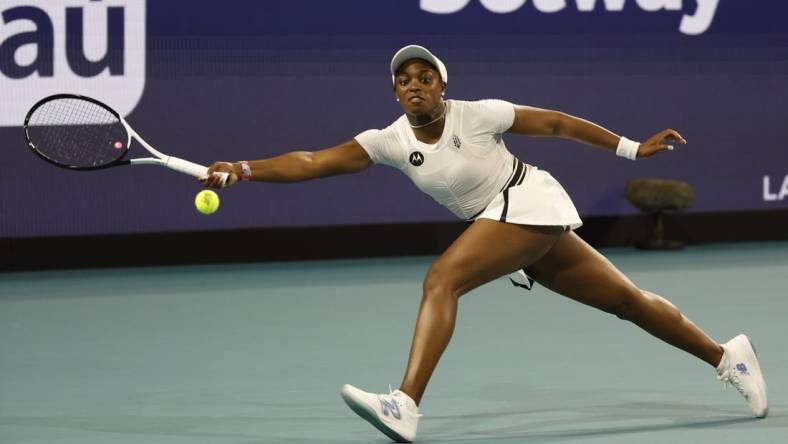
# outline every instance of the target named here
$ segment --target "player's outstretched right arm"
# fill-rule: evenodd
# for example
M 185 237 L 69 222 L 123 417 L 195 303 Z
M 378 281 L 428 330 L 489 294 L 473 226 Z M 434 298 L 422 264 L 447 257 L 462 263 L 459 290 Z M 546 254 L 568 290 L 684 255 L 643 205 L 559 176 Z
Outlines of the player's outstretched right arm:
M 359 172 L 369 167 L 373 163 L 368 154 L 354 138 L 347 142 L 330 148 L 314 152 L 304 151 L 295 151 L 265 159 L 246 162 L 248 169 L 246 173 L 248 180 L 266 182 L 285 183 L 298 182 L 318 178 Z M 209 168 L 207 177 L 199 179 L 206 187 L 217 188 L 227 187 L 234 184 L 240 179 L 244 177 L 244 165 L 240 162 L 214 162 Z M 220 183 L 220 179 L 214 176 L 212 172 L 224 172 L 230 173 L 223 187 Z

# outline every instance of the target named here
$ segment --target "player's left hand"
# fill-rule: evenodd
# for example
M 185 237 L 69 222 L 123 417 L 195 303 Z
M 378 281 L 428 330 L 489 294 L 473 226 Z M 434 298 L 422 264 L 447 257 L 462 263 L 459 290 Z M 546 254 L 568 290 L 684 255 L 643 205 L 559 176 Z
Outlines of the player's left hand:
M 686 144 L 687 142 L 676 130 L 670 129 L 666 129 L 651 137 L 641 144 L 638 151 L 637 158 L 649 157 L 659 152 L 673 150 L 673 143 Z

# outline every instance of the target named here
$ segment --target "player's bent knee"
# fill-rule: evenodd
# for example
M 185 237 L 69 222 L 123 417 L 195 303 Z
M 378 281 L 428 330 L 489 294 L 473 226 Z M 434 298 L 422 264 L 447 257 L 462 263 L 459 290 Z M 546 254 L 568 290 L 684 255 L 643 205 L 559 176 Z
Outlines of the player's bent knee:
M 632 321 L 636 321 L 640 319 L 645 309 L 645 305 L 647 302 L 644 293 L 640 290 L 636 288 L 631 289 L 622 289 L 622 294 L 616 299 L 618 299 L 617 303 L 610 308 L 609 312 L 614 315 L 623 320 Z
M 453 281 L 449 273 L 443 272 L 441 268 L 438 264 L 434 264 L 427 273 L 423 282 L 423 290 L 424 298 L 449 297 L 459 297 L 457 289 L 458 287 Z

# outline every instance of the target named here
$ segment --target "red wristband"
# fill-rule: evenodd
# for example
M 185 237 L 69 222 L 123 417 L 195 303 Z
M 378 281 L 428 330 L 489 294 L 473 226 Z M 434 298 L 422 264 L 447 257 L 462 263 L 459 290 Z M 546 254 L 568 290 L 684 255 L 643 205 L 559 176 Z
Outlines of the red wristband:
M 240 161 L 241 169 L 241 179 L 247 181 L 251 180 L 252 178 L 252 173 L 251 168 L 248 162 L 249 161 Z

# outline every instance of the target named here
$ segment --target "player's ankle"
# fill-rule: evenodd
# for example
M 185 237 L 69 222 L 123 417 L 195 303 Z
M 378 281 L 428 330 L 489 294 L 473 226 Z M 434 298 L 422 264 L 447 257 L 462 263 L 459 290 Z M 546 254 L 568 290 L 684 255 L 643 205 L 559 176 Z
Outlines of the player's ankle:
M 716 349 L 710 354 L 708 359 L 706 359 L 706 362 L 716 369 L 718 369 L 723 360 L 724 354 L 724 349 L 721 344 L 716 344 Z

